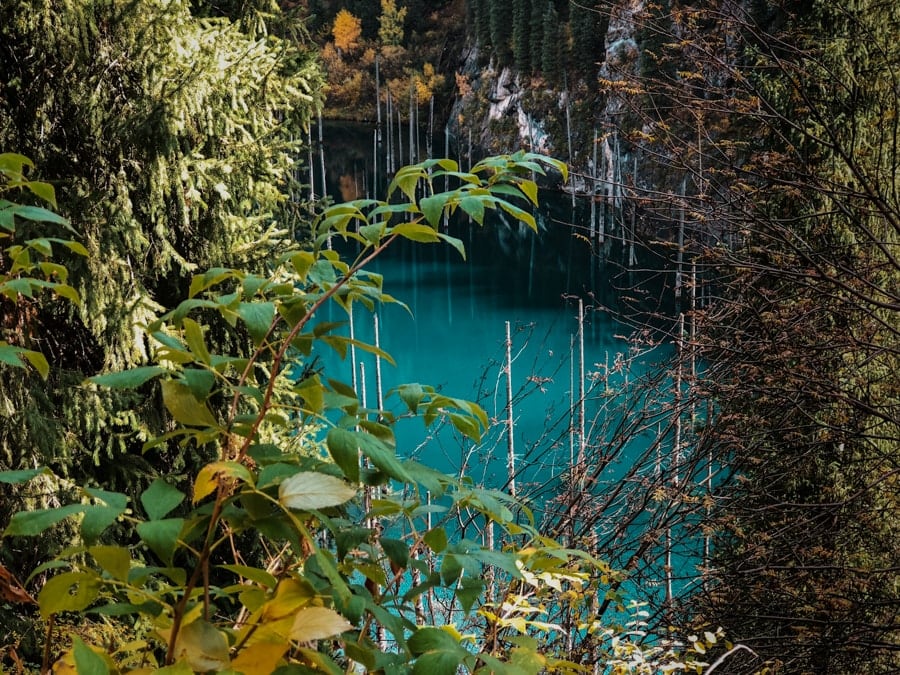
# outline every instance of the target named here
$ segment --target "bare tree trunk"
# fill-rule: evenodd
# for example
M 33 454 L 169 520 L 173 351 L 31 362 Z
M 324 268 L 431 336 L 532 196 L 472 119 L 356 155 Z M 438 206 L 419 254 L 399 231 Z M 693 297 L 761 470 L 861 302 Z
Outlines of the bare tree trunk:
M 510 495 L 516 497 L 516 478 L 514 444 L 514 421 L 512 375 L 512 364 L 511 349 L 512 345 L 511 336 L 510 322 L 506 320 L 506 369 L 507 391 L 507 447 L 508 451 L 507 460 L 508 483 Z

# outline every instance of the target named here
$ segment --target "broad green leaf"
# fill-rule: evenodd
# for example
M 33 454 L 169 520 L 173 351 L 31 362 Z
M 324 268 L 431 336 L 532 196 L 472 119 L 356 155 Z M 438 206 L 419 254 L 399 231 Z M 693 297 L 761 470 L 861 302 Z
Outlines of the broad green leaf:
M 229 651 L 228 644 L 225 634 L 217 629 L 211 624 L 200 618 L 182 627 L 177 637 L 175 651 L 176 657 L 185 659 L 196 672 L 222 672 L 229 664 Z
M 50 368 L 47 360 L 45 356 L 39 352 L 32 350 L 23 350 L 22 354 L 38 372 L 44 380 L 48 377 Z
M 19 512 L 13 515 L 8 526 L 2 536 L 31 536 L 38 535 L 69 516 L 83 512 L 88 506 L 81 504 L 72 504 L 49 509 L 41 509 Z
M 142 540 L 167 566 L 171 566 L 174 552 L 178 544 L 178 539 L 184 525 L 184 520 L 180 518 L 172 518 L 142 522 L 137 525 L 137 532 Z
M 413 674 L 432 675 L 455 675 L 468 653 L 449 632 L 436 627 L 423 627 L 416 631 L 408 640 L 408 645 L 411 651 L 418 656 L 413 667 Z
M 45 208 L 28 205 L 16 205 L 11 208 L 15 215 L 25 219 L 37 222 L 47 222 L 65 226 L 69 226 L 69 220 Z
M 430 227 L 422 224 L 413 222 L 414 223 L 405 223 L 399 224 L 392 229 L 393 233 L 415 242 L 424 243 L 435 243 L 441 240 L 436 231 Z
M 300 472 L 284 480 L 279 486 L 279 502 L 287 508 L 298 510 L 319 509 L 343 504 L 356 496 L 356 489 L 340 479 L 329 475 L 315 472 Z
M 460 666 L 466 656 L 465 652 L 459 651 L 438 651 L 434 652 L 428 652 L 420 656 L 413 665 L 413 675 L 457 675 Z
M 419 205 L 427 221 L 431 227 L 427 228 L 432 236 L 425 241 L 432 242 L 436 241 L 434 229 L 438 226 L 445 206 L 448 202 L 449 195 L 444 192 L 439 194 L 425 197 L 420 200 Z M 402 230 L 399 232 L 396 231 L 404 226 L 402 224 L 394 228 L 394 233 L 406 237 L 415 241 L 423 241 L 405 234 Z
M 34 162 L 28 157 L 19 153 L 9 152 L 0 153 L 0 172 L 9 178 L 10 182 L 21 178 L 25 167 L 34 168 Z
M 456 596 L 464 612 L 469 612 L 481 596 L 485 588 L 485 583 L 481 577 L 472 577 L 464 576 L 456 586 L 455 591 Z
M 86 506 L 84 510 L 84 516 L 81 523 L 81 534 L 86 543 L 91 543 L 97 540 L 102 533 L 111 525 L 124 513 L 126 506 L 110 505 L 95 504 Z
M 79 638 L 75 636 L 73 647 L 73 654 L 77 675 L 109 675 L 110 671 L 106 659 L 87 645 Z
M 185 494 L 161 478 L 157 478 L 140 496 L 141 503 L 150 520 L 157 520 L 164 517 L 180 504 L 185 499 Z
M 463 260 L 467 259 L 465 246 L 461 240 L 444 233 L 438 233 L 439 238 L 453 247 L 459 254 Z
M 499 204 L 502 209 L 514 217 L 518 220 L 527 224 L 530 229 L 536 232 L 537 230 L 537 225 L 534 216 L 530 213 L 508 202 L 500 200 Z
M 152 671 L 154 675 L 194 675 L 194 670 L 191 666 L 184 658 L 171 665 Z
M 405 568 L 409 561 L 409 550 L 407 546 L 403 541 L 390 538 L 382 537 L 380 541 L 382 547 L 391 563 L 400 568 Z
M 322 383 L 318 374 L 313 375 L 305 378 L 294 386 L 294 391 L 305 401 L 309 411 L 315 414 L 321 413 L 324 409 L 324 388 Z
M 15 484 L 19 484 L 27 482 L 40 475 L 52 475 L 50 471 L 46 468 L 19 470 L 7 471 L 0 471 L 0 483 Z
M 483 225 L 485 208 L 483 199 L 472 196 L 468 196 L 460 200 L 460 208 L 473 218 L 479 225 Z
M 401 384 L 397 387 L 397 391 L 401 399 L 406 405 L 409 411 L 414 414 L 417 413 L 419 405 L 424 398 L 425 392 L 421 384 L 417 383 Z
M 133 369 L 91 377 L 87 380 L 98 385 L 114 389 L 130 389 L 138 387 L 153 378 L 168 371 L 160 366 L 142 366 Z
M 237 313 L 245 324 L 253 339 L 258 344 L 264 339 L 275 317 L 275 305 L 271 302 L 241 302 L 238 307 Z
M 437 527 L 428 531 L 423 538 L 424 541 L 434 553 L 440 553 L 447 548 L 448 538 L 445 529 L 442 527 Z
M 368 433 L 360 432 L 347 432 L 356 436 L 356 440 L 362 453 L 370 459 L 373 465 L 394 479 L 407 483 L 412 482 L 412 478 L 396 455 L 395 451 L 378 438 Z
M 335 427 L 330 429 L 326 437 L 326 445 L 335 463 L 351 483 L 358 483 L 360 479 L 359 445 L 355 434 L 344 429 Z
M 81 611 L 87 608 L 98 596 L 100 584 L 99 578 L 95 573 L 83 572 L 67 572 L 51 578 L 44 585 L 38 595 L 38 602 L 42 616 L 46 621 L 51 616 L 63 611 Z
M 182 320 L 182 328 L 184 332 L 185 340 L 187 344 L 195 356 L 204 364 L 210 364 L 210 354 L 206 346 L 202 328 L 199 323 L 187 317 Z
M 101 567 L 116 579 L 124 581 L 127 581 L 130 569 L 131 559 L 131 555 L 127 548 L 119 546 L 98 546 L 89 547 L 88 551 L 94 558 Z
M 225 569 L 245 578 L 255 582 L 267 588 L 275 588 L 279 581 L 271 574 L 262 569 L 245 565 L 229 564 L 224 565 L 219 565 L 220 568 Z
M 162 392 L 164 405 L 177 422 L 190 426 L 213 427 L 217 426 L 217 421 L 205 403 L 198 400 L 193 394 L 188 386 L 174 380 L 163 380 L 162 385 Z
M 289 635 L 291 639 L 303 642 L 329 638 L 354 628 L 344 617 L 333 610 L 322 607 L 307 607 L 299 611 L 295 616 Z

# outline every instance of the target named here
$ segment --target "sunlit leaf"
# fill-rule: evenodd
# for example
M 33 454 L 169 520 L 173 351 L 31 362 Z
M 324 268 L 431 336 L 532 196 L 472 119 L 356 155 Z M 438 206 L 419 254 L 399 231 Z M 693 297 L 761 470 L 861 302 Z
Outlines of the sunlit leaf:
M 97 574 L 86 572 L 67 572 L 51 578 L 44 585 L 38 595 L 38 602 L 42 616 L 46 621 L 51 615 L 64 611 L 80 611 L 86 609 L 98 596 L 100 584 Z
M 89 547 L 88 551 L 102 568 L 115 578 L 124 581 L 128 579 L 131 561 L 131 555 L 127 548 L 119 546 L 98 546 Z
M 284 480 L 279 486 L 279 500 L 285 507 L 296 510 L 320 509 L 343 504 L 356 496 L 356 489 L 340 479 L 329 475 L 315 472 L 300 472 Z
M 177 657 L 185 659 L 196 672 L 223 671 L 229 663 L 229 654 L 228 643 L 225 635 L 211 624 L 201 619 L 198 619 L 181 628 L 177 636 L 175 651 Z
M 291 639 L 303 642 L 328 638 L 338 635 L 354 627 L 343 617 L 333 610 L 321 607 L 307 607 L 299 611 L 295 616 L 289 635 Z

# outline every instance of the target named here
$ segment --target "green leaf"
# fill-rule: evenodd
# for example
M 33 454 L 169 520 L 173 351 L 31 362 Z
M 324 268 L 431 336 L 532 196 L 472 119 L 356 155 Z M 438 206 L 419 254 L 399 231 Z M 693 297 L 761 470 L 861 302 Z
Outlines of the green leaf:
M 424 541 L 434 553 L 440 553 L 445 550 L 448 544 L 448 538 L 446 532 L 443 527 L 437 527 L 428 531 L 423 538 Z
M 338 428 L 331 428 L 326 437 L 326 445 L 335 463 L 351 483 L 358 483 L 360 479 L 359 445 L 355 434 L 344 429 Z
M 472 196 L 467 196 L 460 200 L 460 208 L 472 217 L 479 225 L 483 225 L 485 208 L 484 205 L 484 201 L 480 198 Z
M 23 536 L 31 536 L 38 535 L 69 516 L 82 512 L 88 507 L 82 504 L 72 504 L 49 509 L 41 509 L 21 512 L 14 514 L 2 536 L 18 535 Z
M 472 577 L 464 576 L 457 585 L 455 589 L 455 593 L 464 612 L 469 612 L 481 596 L 485 588 L 485 583 L 481 577 Z
M 466 260 L 466 253 L 465 246 L 461 240 L 459 239 L 443 233 L 438 233 L 439 238 L 453 247 L 459 254 L 463 260 Z
M 428 223 L 434 228 L 438 226 L 445 206 L 448 202 L 449 195 L 445 193 L 443 193 L 422 198 L 419 203 L 420 208 Z M 397 231 L 403 225 L 399 225 L 393 229 L 395 234 L 400 234 L 415 241 L 422 241 Z M 432 242 L 437 240 L 434 237 L 434 230 L 427 227 L 433 238 L 426 240 Z
M 425 392 L 421 384 L 417 383 L 398 385 L 397 391 L 401 399 L 406 405 L 408 409 L 411 413 L 416 414 L 418 410 L 419 405 L 424 398 Z
M 19 484 L 27 482 L 40 475 L 53 475 L 47 468 L 41 468 L 39 469 L 20 470 L 4 471 L 0 471 L 0 483 L 15 484 Z
M 210 393 L 215 383 L 215 375 L 212 371 L 199 368 L 187 368 L 183 370 L 179 379 L 187 385 L 194 397 L 200 400 L 206 399 Z
M 39 352 L 32 350 L 23 350 L 21 353 L 31 364 L 44 380 L 48 377 L 50 368 L 46 357 Z
M 409 560 L 409 549 L 403 541 L 389 538 L 381 538 L 380 542 L 382 547 L 391 563 L 401 568 L 405 568 Z
M 128 497 L 124 494 L 105 491 L 95 488 L 85 488 L 86 494 L 104 503 L 88 505 L 84 510 L 85 514 L 81 524 L 82 537 L 89 543 L 97 539 L 103 531 L 113 523 L 127 510 Z
M 182 503 L 186 495 L 181 491 L 170 485 L 163 478 L 157 478 L 140 496 L 141 503 L 150 520 L 161 519 Z
M 178 540 L 184 525 L 184 520 L 180 518 L 172 518 L 142 522 L 137 525 L 137 532 L 141 539 L 167 566 L 171 566 L 174 552 L 178 544 Z
M 133 369 L 91 377 L 87 380 L 98 385 L 114 389 L 130 389 L 138 387 L 153 378 L 168 371 L 160 366 L 142 366 Z
M 230 571 L 239 576 L 250 580 L 264 587 L 271 589 L 275 588 L 278 582 L 276 577 L 262 569 L 243 565 L 231 564 L 218 565 L 221 568 Z
M 28 205 L 15 205 L 12 208 L 14 214 L 25 219 L 37 222 L 47 222 L 65 226 L 69 226 L 69 220 L 45 208 Z
M 284 480 L 279 486 L 279 502 L 287 508 L 298 510 L 319 509 L 343 504 L 356 496 L 356 489 L 340 479 L 329 475 L 315 472 L 300 472 Z
M 119 546 L 92 546 L 88 550 L 100 566 L 103 569 L 116 579 L 123 581 L 127 581 L 130 569 L 131 559 L 131 555 L 127 548 Z
M 87 608 L 97 597 L 99 593 L 100 581 L 98 575 L 92 572 L 67 572 L 51 578 L 44 585 L 38 595 L 38 602 L 42 616 L 46 621 L 51 616 L 63 611 L 81 611 Z
M 43 200 L 56 207 L 55 189 L 52 184 L 42 181 L 26 181 L 21 184 L 22 187 L 31 191 L 34 195 Z
M 73 654 L 77 675 L 109 675 L 110 671 L 106 660 L 83 642 L 80 638 L 74 637 Z
M 324 387 L 318 374 L 315 374 L 304 379 L 294 386 L 295 393 L 302 397 L 311 413 L 318 414 L 324 410 Z
M 393 479 L 408 483 L 412 482 L 412 478 L 398 458 L 393 450 L 378 438 L 367 433 L 359 432 L 345 432 L 355 435 L 357 443 L 363 454 L 368 457 L 375 466 Z
M 242 319 L 256 344 L 260 344 L 267 334 L 275 316 L 275 305 L 271 302 L 241 302 L 238 307 L 237 312 L 241 319 Z
M 192 353 L 203 363 L 209 365 L 211 360 L 209 351 L 206 346 L 202 328 L 199 323 L 187 317 L 182 320 L 182 328 L 184 332 L 185 340 Z
M 459 667 L 468 654 L 450 633 L 439 628 L 431 627 L 423 627 L 416 631 L 408 640 L 408 645 L 413 654 L 419 655 L 413 667 L 413 673 L 420 673 L 424 675 L 455 675 Z
M 162 392 L 164 405 L 177 422 L 190 426 L 213 427 L 217 426 L 217 422 L 206 404 L 195 397 L 188 386 L 174 380 L 163 380 L 162 385 Z

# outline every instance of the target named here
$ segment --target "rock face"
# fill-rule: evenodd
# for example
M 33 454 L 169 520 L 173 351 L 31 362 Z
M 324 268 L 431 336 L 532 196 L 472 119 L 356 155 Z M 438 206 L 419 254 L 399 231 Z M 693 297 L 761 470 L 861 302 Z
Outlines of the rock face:
M 510 65 L 498 67 L 494 58 L 488 59 L 477 45 L 471 44 L 464 50 L 457 80 L 463 82 L 449 121 L 450 131 L 459 142 L 461 155 L 467 154 L 470 142 L 473 155 L 524 149 L 549 154 L 568 161 L 577 174 L 595 176 L 600 169 L 593 146 L 595 129 L 599 131 L 600 155 L 608 158 L 617 144 L 609 134 L 613 126 L 621 127 L 622 117 L 627 113 L 624 99 L 620 94 L 641 68 L 639 17 L 644 8 L 644 0 L 619 0 L 609 10 L 602 45 L 596 53 L 576 55 L 580 61 L 597 64 L 589 75 L 550 81 L 539 75 L 523 74 Z M 574 186 L 580 191 L 591 187 L 585 184 Z

